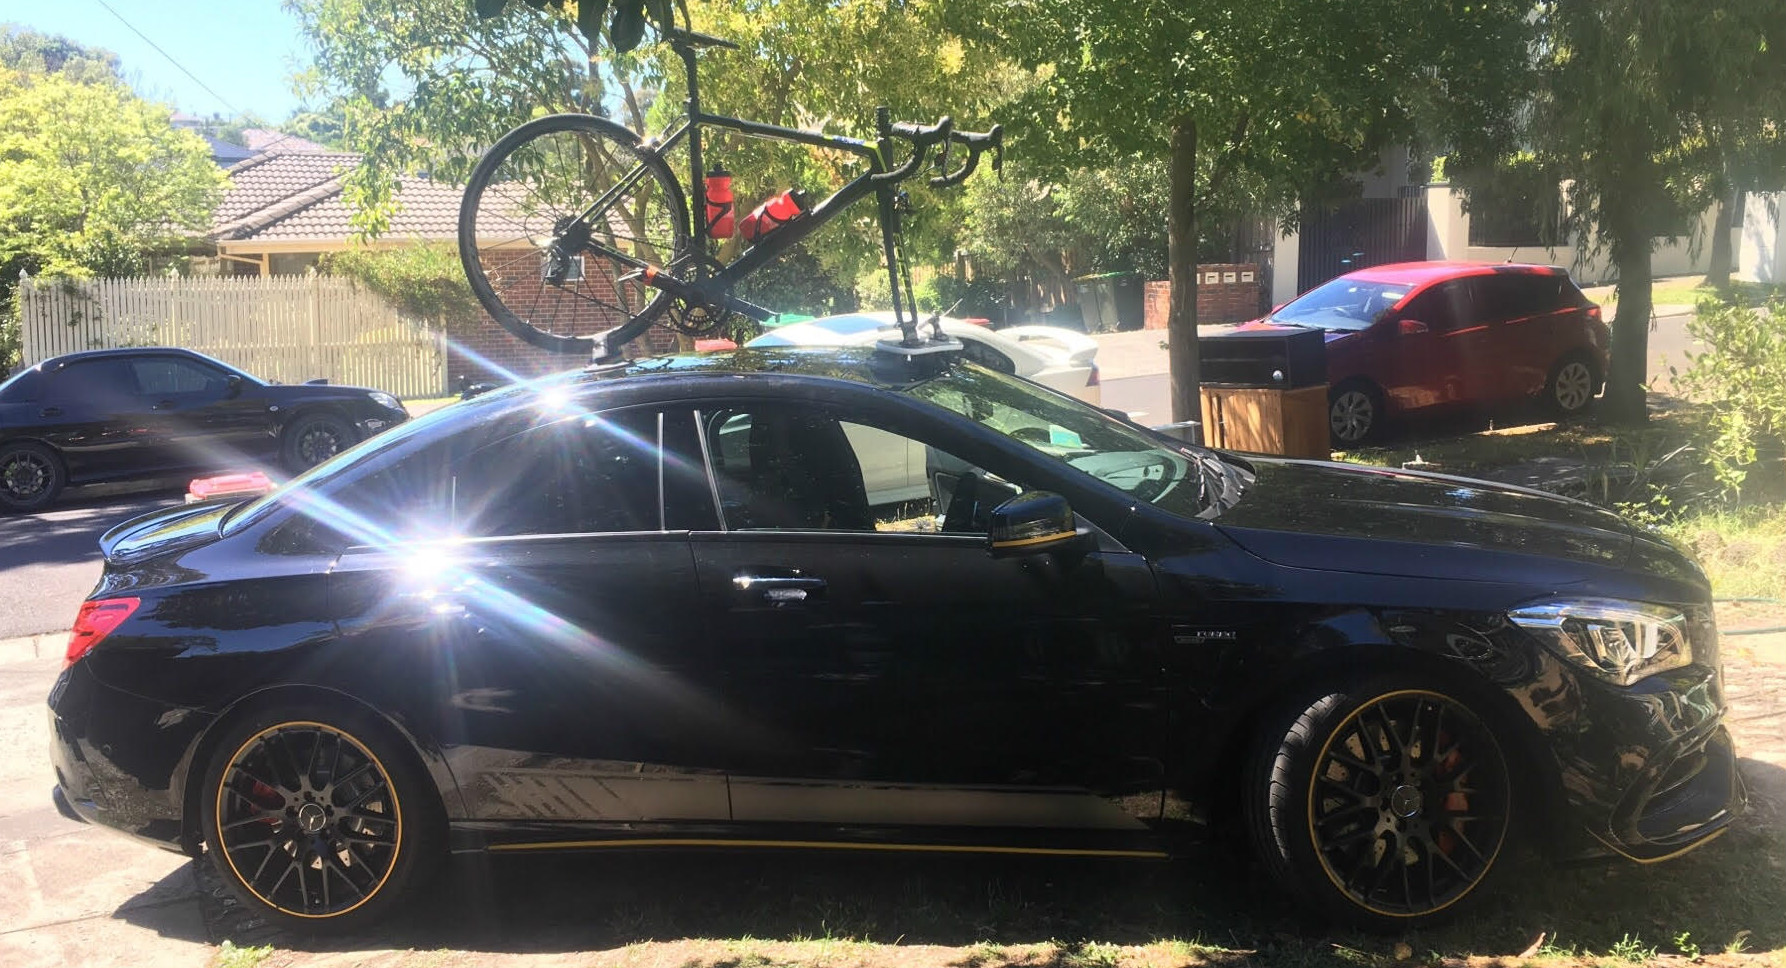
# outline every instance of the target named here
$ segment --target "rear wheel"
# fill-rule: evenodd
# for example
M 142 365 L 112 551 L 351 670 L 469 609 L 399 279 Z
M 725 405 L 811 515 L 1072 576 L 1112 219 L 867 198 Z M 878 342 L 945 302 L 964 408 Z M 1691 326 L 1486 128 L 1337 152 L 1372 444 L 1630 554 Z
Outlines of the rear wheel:
M 19 442 L 0 447 L 0 507 L 10 511 L 27 512 L 39 510 L 52 504 L 66 483 L 66 473 L 58 456 L 45 446 L 28 442 Z
M 498 323 L 531 345 L 556 353 L 590 355 L 596 335 L 629 322 L 654 320 L 671 301 L 665 292 L 622 277 L 648 267 L 679 271 L 690 252 L 687 208 L 681 187 L 660 156 L 640 147 L 636 134 L 605 119 L 567 113 L 526 122 L 499 140 L 476 165 L 465 191 L 458 226 L 460 257 L 475 295 Z
M 1545 390 L 1545 403 L 1557 414 L 1565 417 L 1578 415 L 1586 411 L 1593 402 L 1598 382 L 1594 367 L 1586 357 L 1579 355 L 1569 355 L 1559 361 L 1553 369 Z
M 1511 780 L 1501 747 L 1486 720 L 1464 698 L 1439 683 L 1407 674 L 1370 677 L 1304 694 L 1288 703 L 1262 735 L 1247 765 L 1243 794 L 1246 820 L 1259 853 L 1275 881 L 1338 920 L 1374 930 L 1402 930 L 1432 923 L 1475 894 L 1495 869 L 1508 839 L 1512 807 Z
M 433 785 L 385 728 L 369 716 L 325 707 L 291 706 L 268 710 L 238 721 L 217 744 L 201 800 L 204 837 L 215 867 L 242 901 L 265 916 L 298 930 L 341 929 L 368 924 L 387 914 L 423 883 L 444 854 L 444 823 Z

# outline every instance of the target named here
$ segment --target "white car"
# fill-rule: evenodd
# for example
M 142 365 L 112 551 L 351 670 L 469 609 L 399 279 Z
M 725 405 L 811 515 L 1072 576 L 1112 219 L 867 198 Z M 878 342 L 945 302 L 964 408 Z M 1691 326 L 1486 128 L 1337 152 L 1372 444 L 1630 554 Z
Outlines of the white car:
M 1022 377 L 1096 405 L 1101 405 L 1099 373 L 1095 360 L 1099 344 L 1085 334 L 1058 327 L 1030 325 L 994 330 L 951 317 L 941 318 L 943 332 L 963 342 L 966 359 L 992 369 Z M 880 340 L 898 335 L 893 312 L 865 312 L 823 317 L 770 330 L 743 345 L 750 347 L 799 346 L 869 346 Z
M 940 320 L 945 333 L 963 342 L 965 358 L 988 368 L 1020 376 L 1099 406 L 1101 400 L 1096 356 L 1098 344 L 1085 334 L 1056 327 L 1024 326 L 993 330 L 948 316 Z M 954 469 L 942 466 L 943 459 L 923 444 L 871 428 L 845 422 L 843 428 L 858 456 L 870 505 L 880 507 L 934 496 L 939 509 L 946 506 L 946 496 L 937 492 L 939 474 L 947 480 Z M 893 312 L 871 312 L 829 316 L 779 327 L 746 342 L 745 347 L 820 346 L 868 346 L 898 334 Z M 720 429 L 721 448 L 726 446 L 728 427 Z

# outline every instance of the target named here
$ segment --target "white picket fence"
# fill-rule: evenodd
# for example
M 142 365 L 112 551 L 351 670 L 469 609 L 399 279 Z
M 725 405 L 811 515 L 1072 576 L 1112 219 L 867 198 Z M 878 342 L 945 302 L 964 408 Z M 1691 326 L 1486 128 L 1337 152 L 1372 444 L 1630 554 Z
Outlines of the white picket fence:
M 62 354 L 91 349 L 137 346 L 177 346 L 205 353 L 264 379 L 293 384 L 320 377 L 332 382 L 382 389 L 403 397 L 435 397 L 447 392 L 446 355 L 443 336 L 399 315 L 386 301 L 340 277 L 300 276 L 194 278 L 148 277 L 92 280 L 24 279 L 19 289 L 24 361 L 27 365 Z

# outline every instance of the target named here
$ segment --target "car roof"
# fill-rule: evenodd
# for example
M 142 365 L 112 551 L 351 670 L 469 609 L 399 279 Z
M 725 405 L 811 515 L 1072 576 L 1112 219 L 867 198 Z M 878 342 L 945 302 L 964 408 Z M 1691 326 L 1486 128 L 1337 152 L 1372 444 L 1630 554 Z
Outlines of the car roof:
M 1423 286 L 1442 281 L 1470 276 L 1496 274 L 1567 276 L 1567 270 L 1561 267 L 1526 263 L 1491 263 L 1452 261 L 1420 261 L 1388 264 L 1370 267 L 1347 273 L 1343 278 L 1375 282 L 1398 283 Z

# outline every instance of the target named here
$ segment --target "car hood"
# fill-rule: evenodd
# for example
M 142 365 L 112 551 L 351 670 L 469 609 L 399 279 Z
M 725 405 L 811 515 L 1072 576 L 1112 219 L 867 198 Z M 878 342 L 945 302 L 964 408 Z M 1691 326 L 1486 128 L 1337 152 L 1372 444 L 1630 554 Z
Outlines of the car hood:
M 1251 332 L 1263 331 L 1298 332 L 1311 328 L 1303 325 L 1278 321 L 1268 317 L 1233 325 L 1232 330 Z M 1364 330 L 1343 330 L 1329 329 L 1323 330 L 1325 343 L 1330 344 L 1338 340 L 1356 336 Z M 1209 332 L 1209 336 L 1219 336 L 1220 332 Z
M 117 564 L 135 561 L 172 551 L 189 549 L 216 539 L 219 535 L 222 520 L 241 500 L 221 500 L 173 507 L 151 512 L 127 520 L 104 532 L 99 541 L 101 550 L 108 563 Z
M 1245 550 L 1272 563 L 1293 567 L 1412 577 L 1505 578 L 1511 566 L 1536 580 L 1571 580 L 1569 563 L 1626 569 L 1636 562 L 1653 567 L 1652 559 L 1682 557 L 1611 512 L 1590 504 L 1528 489 L 1453 476 L 1314 461 L 1248 457 L 1257 477 L 1237 503 L 1225 511 L 1215 524 Z M 1523 556 L 1564 567 L 1516 566 L 1508 556 Z M 1677 578 L 1698 570 L 1688 562 L 1676 561 Z

